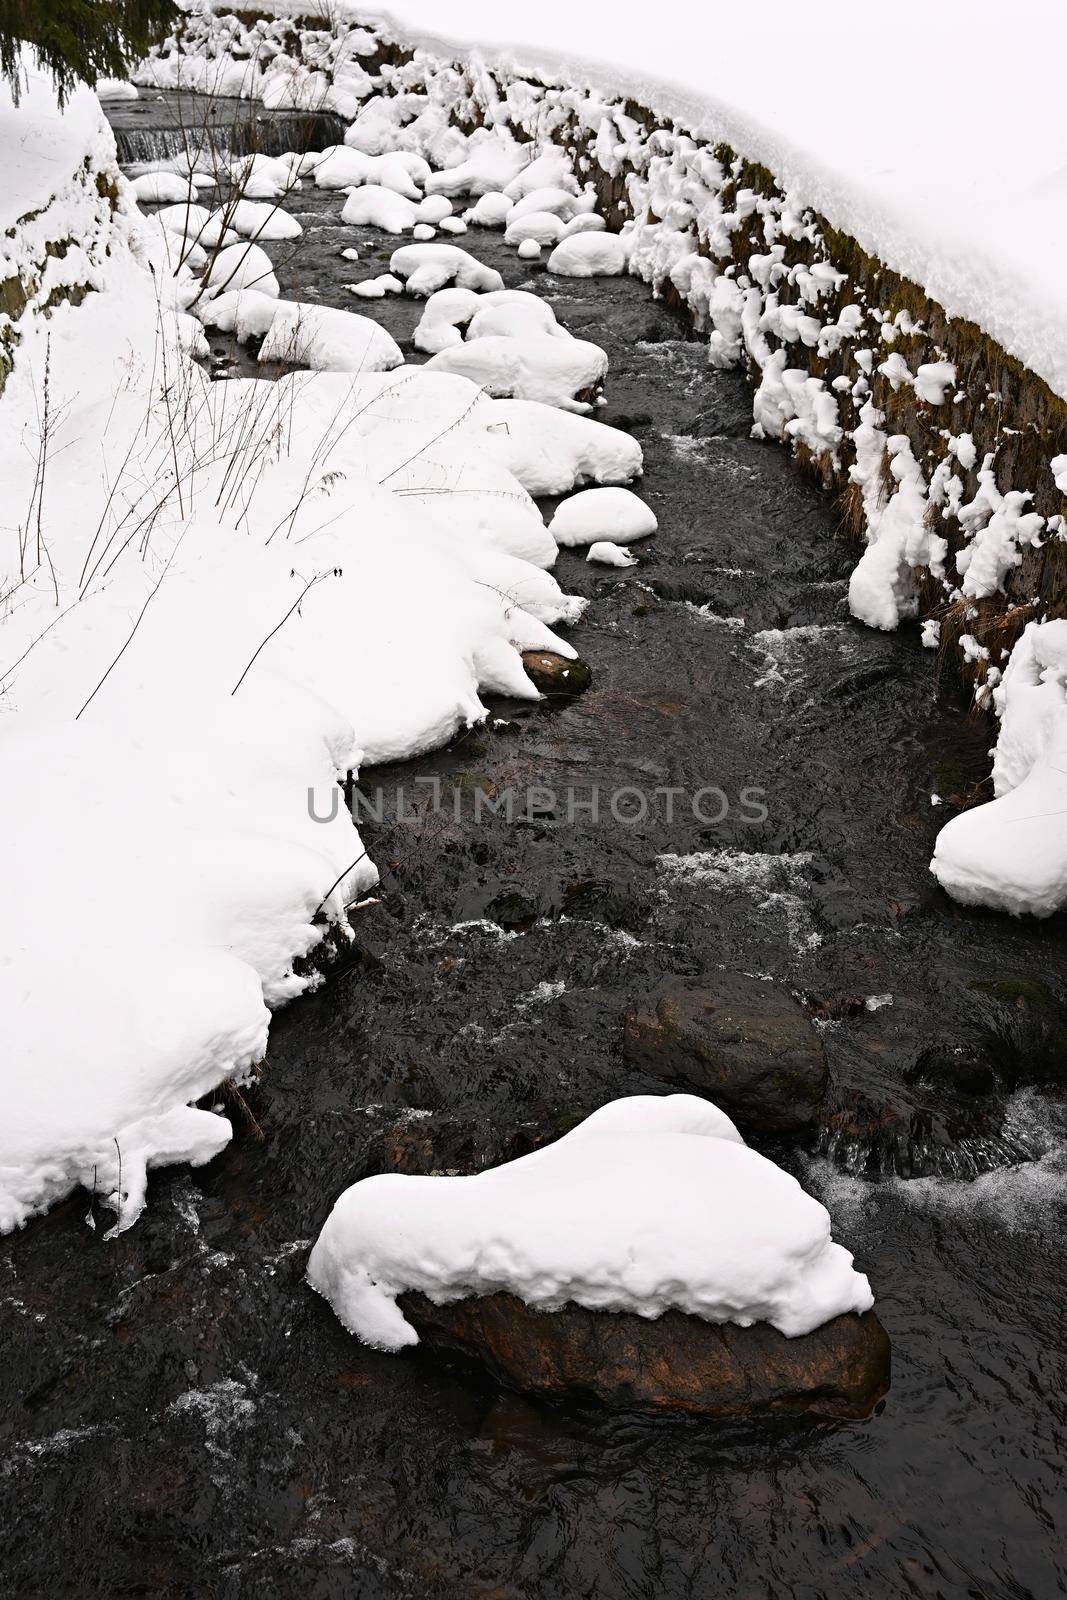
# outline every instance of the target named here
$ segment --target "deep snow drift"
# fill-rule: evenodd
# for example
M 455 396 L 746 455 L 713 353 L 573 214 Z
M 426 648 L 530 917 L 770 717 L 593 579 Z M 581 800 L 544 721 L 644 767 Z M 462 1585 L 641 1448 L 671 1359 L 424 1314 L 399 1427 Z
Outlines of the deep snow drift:
M 627 1098 L 605 1105 L 557 1142 L 511 1162 L 470 1176 L 444 1177 L 385 1174 L 365 1179 L 343 1192 L 327 1220 L 309 1259 L 308 1282 L 328 1299 L 344 1325 L 364 1342 L 394 1351 L 419 1340 L 395 1302 L 398 1294 L 414 1288 L 438 1302 L 504 1290 L 548 1312 L 570 1301 L 591 1309 L 632 1312 L 652 1318 L 674 1307 L 716 1322 L 769 1322 L 790 1338 L 807 1333 L 841 1313 L 868 1311 L 874 1300 L 866 1277 L 852 1270 L 852 1255 L 830 1240 L 830 1216 L 788 1174 L 745 1145 L 730 1119 L 705 1099 L 679 1094 Z

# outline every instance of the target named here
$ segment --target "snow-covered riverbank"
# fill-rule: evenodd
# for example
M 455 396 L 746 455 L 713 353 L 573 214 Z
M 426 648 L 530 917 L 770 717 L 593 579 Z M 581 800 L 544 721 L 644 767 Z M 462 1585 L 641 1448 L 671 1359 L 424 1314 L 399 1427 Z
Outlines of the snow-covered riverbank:
M 843 493 L 846 523 L 867 541 L 849 590 L 853 615 L 879 629 L 919 616 L 944 676 L 973 684 L 978 705 L 1004 709 L 1000 680 L 1022 629 L 1062 613 L 1067 547 L 1062 480 L 1067 452 L 1066 308 L 1046 269 L 1056 254 L 1059 210 L 1047 200 L 1048 184 L 1012 158 L 1004 171 L 1004 145 L 975 161 L 980 193 L 949 198 L 922 173 L 955 138 L 946 100 L 928 94 L 926 52 L 911 52 L 901 70 L 929 112 L 883 172 L 885 121 L 866 118 L 859 137 L 841 146 L 835 102 L 807 93 L 801 48 L 781 83 L 716 20 L 705 59 L 723 62 L 724 99 L 699 94 L 681 67 L 661 78 L 662 54 L 646 55 L 626 26 L 612 39 L 623 66 L 598 65 L 544 48 L 548 19 L 528 24 L 530 46 L 470 48 L 420 27 L 416 7 L 397 18 L 350 7 L 321 20 L 273 0 L 253 25 L 220 7 L 196 7 L 180 34 L 138 72 L 139 81 L 262 93 L 274 104 L 328 105 L 358 115 L 345 142 L 372 155 L 398 147 L 464 172 L 466 128 L 505 164 L 508 136 L 567 147 L 613 225 L 623 225 L 627 267 L 688 308 L 717 364 L 745 363 L 755 380 L 754 423 Z M 989 858 L 1001 822 L 955 828 L 943 880 L 955 893 L 1010 911 L 1047 912 L 1067 891 L 1054 814 L 1025 802 L 1014 868 Z M 1052 666 L 1048 712 L 1026 742 L 1039 790 L 1067 727 L 1064 671 Z M 935 20 L 965 46 L 972 83 L 1003 83 L 1003 63 L 973 14 Z M 1048 95 L 1030 136 L 1035 171 L 1056 147 L 1059 98 Z M 1009 41 L 1033 63 L 1034 18 Z M 837 18 L 848 39 L 875 19 Z M 485 23 L 476 6 L 455 13 L 473 29 Z M 894 77 L 884 52 L 876 52 L 875 69 Z
M 522 480 L 536 467 L 540 406 L 501 410 L 461 376 L 362 371 L 371 322 L 341 311 L 324 330 L 316 365 L 357 369 L 215 385 L 185 351 L 199 335 L 181 306 L 205 298 L 165 234 L 140 218 L 114 165 L 110 132 L 90 104 L 87 195 L 110 189 L 102 250 L 85 303 L 21 318 L 15 364 L 4 389 L 1 475 L 14 524 L 7 533 L 2 631 L 5 961 L 2 971 L 7 1112 L 0 1155 L 5 1228 L 83 1182 L 130 1222 L 143 1204 L 145 1167 L 161 1160 L 207 1160 L 229 1136 L 228 1123 L 188 1104 L 262 1059 L 270 1006 L 307 987 L 293 969 L 377 875 L 344 808 L 325 826 L 336 784 L 363 762 L 412 756 L 482 717 L 482 692 L 537 698 L 519 655 L 527 647 L 575 653 L 551 628 L 581 614 L 544 569 L 556 552 Z M 590 420 L 548 414 L 563 432 L 557 462 L 573 481 L 620 473 L 614 436 Z M 40 85 L 26 125 L 56 115 Z M 462 515 L 439 489 L 463 477 Z M 72 227 L 79 225 L 61 186 L 56 205 Z M 640 471 L 640 451 L 629 452 L 621 476 Z M 346 333 L 357 359 L 337 363 Z M 485 514 L 503 495 L 507 517 Z
M 957 421 L 975 407 L 945 339 L 834 265 L 823 224 L 740 156 L 676 129 L 654 128 L 588 87 L 555 88 L 473 61 L 465 71 L 365 30 L 299 28 L 300 51 L 281 60 L 291 27 L 204 12 L 191 20 L 187 53 L 165 49 L 140 78 L 280 89 L 270 98 L 358 111 L 343 146 L 328 154 L 227 168 L 221 179 L 243 197 L 210 237 L 173 162 L 143 190 L 185 214 L 144 225 L 123 192 L 104 142 L 95 149 L 115 245 L 88 308 L 27 323 L 7 390 L 6 481 L 23 507 L 5 620 L 4 692 L 16 735 L 5 742 L 20 956 L 5 975 L 20 1022 L 22 1114 L 14 1120 L 4 1218 L 9 1226 L 81 1180 L 114 1197 L 123 1222 L 136 1215 L 152 1160 L 212 1155 L 227 1132 L 214 1115 L 182 1108 L 224 1079 L 247 1073 L 263 1053 L 268 1006 L 307 986 L 291 965 L 320 943 L 326 923 L 375 879 L 350 818 L 312 827 L 303 791 L 330 788 L 363 762 L 412 756 L 482 716 L 484 691 L 535 696 L 519 657 L 524 648 L 574 653 L 551 629 L 581 612 L 547 573 L 556 550 L 530 495 L 633 478 L 640 452 L 586 417 L 607 364 L 595 343 L 572 339 L 450 241 L 404 245 L 367 289 L 429 296 L 421 343 L 435 352 L 424 371 L 390 375 L 402 354 L 375 325 L 354 314 L 280 299 L 270 263 L 255 244 L 261 198 L 284 200 L 301 180 L 351 190 L 341 216 L 418 237 L 507 222 L 509 242 L 527 253 L 553 244 L 552 272 L 636 272 L 686 302 L 720 364 L 746 359 L 756 370 L 755 424 L 855 490 L 869 542 L 851 583 L 853 613 L 881 628 L 918 609 L 915 573 L 939 579 L 950 610 L 993 600 L 1027 549 L 1056 546 L 1063 518 L 1027 508 L 1030 491 L 998 488 L 996 449 L 1013 431 L 1000 414 L 984 458 Z M 1045 835 L 1055 820 L 1025 808 L 1025 860 L 988 872 L 990 829 L 958 818 L 945 883 L 961 897 L 1044 914 L 1062 903 L 1064 868 Z M 82 885 L 65 933 L 84 952 L 76 990 L 92 1067 L 57 1125 L 43 1109 L 65 1096 L 65 1025 L 39 1004 L 60 883 Z M 1066 690 L 1042 621 L 1026 636 L 1043 697 L 998 781 L 1016 792 L 1055 755 Z M 188 355 L 202 338 L 195 318 L 264 340 L 260 357 L 311 365 L 315 374 L 213 387 Z M 970 633 L 965 648 L 995 692 L 1004 663 Z M 80 826 L 67 828 L 59 772 L 75 757 Z M 131 965 L 121 957 L 147 892 L 155 912 Z M 929 476 L 910 423 L 943 449 Z M 450 195 L 478 201 L 467 219 L 439 207 Z M 127 1007 L 129 1048 L 114 1049 L 114 1017 Z M 895 432 L 887 413 L 899 392 L 911 408 Z M 218 246 L 202 286 L 189 267 Z M 270 73 L 248 73 L 266 42 Z M 950 524 L 963 538 L 950 571 Z

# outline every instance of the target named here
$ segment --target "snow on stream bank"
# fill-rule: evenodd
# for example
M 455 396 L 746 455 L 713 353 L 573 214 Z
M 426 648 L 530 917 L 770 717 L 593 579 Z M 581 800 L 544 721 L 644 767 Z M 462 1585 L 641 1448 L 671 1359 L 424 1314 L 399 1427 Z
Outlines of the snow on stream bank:
M 551 627 L 582 612 L 545 571 L 556 551 L 523 480 L 538 487 L 542 405 L 501 410 L 463 377 L 419 371 L 300 372 L 283 379 L 214 384 L 188 357 L 185 306 L 209 304 L 161 234 L 131 207 L 114 165 L 112 136 L 97 111 L 82 124 L 83 186 L 95 193 L 98 174 L 120 193 L 106 264 L 92 275 L 85 303 L 22 319 L 16 362 L 0 398 L 0 473 L 8 509 L 0 638 L 0 772 L 6 958 L 0 969 L 5 1116 L 0 1136 L 0 1228 L 11 1228 L 83 1182 L 128 1225 L 143 1205 L 146 1168 L 161 1161 L 209 1159 L 230 1136 L 226 1121 L 189 1103 L 251 1070 L 264 1053 L 270 1007 L 308 986 L 293 968 L 376 875 L 347 812 L 329 803 L 338 780 L 367 761 L 404 759 L 483 717 L 482 691 L 537 698 L 519 655 L 527 647 L 575 654 Z M 572 415 L 555 466 L 570 481 L 619 481 L 620 457 L 609 429 Z M 317 365 L 327 368 L 339 336 L 329 328 Z M 621 463 L 624 480 L 641 470 L 633 447 Z M 498 522 L 489 512 L 503 494 L 510 512 Z M 462 476 L 464 496 L 442 494 Z
M 558 552 L 530 491 L 613 483 L 565 501 L 557 518 L 568 543 L 649 536 L 657 519 L 620 483 L 640 474 L 640 448 L 582 414 L 608 362 L 600 350 L 570 337 L 530 296 L 507 297 L 486 275 L 465 314 L 469 335 L 415 369 L 377 325 L 356 314 L 281 300 L 269 261 L 255 242 L 226 244 L 227 221 L 178 205 L 161 224 L 147 223 L 121 198 L 107 265 L 86 303 L 27 323 L 0 404 L 0 474 L 25 513 L 9 536 L 0 660 L 0 772 L 6 959 L 0 968 L 0 1008 L 8 1027 L 0 1156 L 0 1229 L 10 1229 L 82 1183 L 127 1227 L 142 1211 L 150 1166 L 210 1160 L 230 1137 L 227 1120 L 190 1102 L 251 1072 L 265 1053 L 270 1008 L 309 986 L 293 965 L 376 877 L 348 813 L 328 803 L 338 781 L 365 762 L 406 759 L 482 718 L 482 690 L 536 699 L 520 650 L 575 651 L 550 628 L 582 614 L 546 571 Z M 681 1095 L 608 1105 L 555 1146 L 478 1178 L 389 1182 L 378 1230 L 352 1240 L 353 1191 L 341 1199 L 312 1259 L 311 1278 L 363 1338 L 393 1349 L 413 1339 L 394 1298 L 408 1284 L 439 1294 L 508 1287 L 541 1307 L 564 1301 L 655 1316 L 672 1305 L 716 1321 L 769 1321 L 790 1336 L 874 1303 L 869 1286 L 831 1236 L 828 1214 L 787 1174 L 745 1146 L 731 1123 L 709 1103 Z M 188 356 L 195 314 L 313 368 L 271 380 L 212 381 Z M 410 293 L 439 294 L 444 280 L 478 277 L 477 263 L 456 248 L 413 244 L 393 257 Z M 198 282 L 182 255 L 212 221 L 215 253 Z M 114 170 L 105 129 L 95 128 L 86 174 Z M 482 387 L 441 361 L 459 350 L 477 357 Z M 175 1404 L 214 1415 L 214 1391 L 191 1390 Z M 397 1200 L 411 1201 L 407 1251 L 396 1228 Z M 429 1195 L 428 1236 L 417 1233 L 424 1191 Z M 361 1209 L 383 1184 L 359 1185 Z
M 146 1167 L 163 1159 L 207 1160 L 229 1136 L 224 1121 L 188 1103 L 252 1070 L 264 1051 L 269 1009 L 312 981 L 293 970 L 376 875 L 344 810 L 325 826 L 331 789 L 360 763 L 407 758 L 481 718 L 483 691 L 537 698 L 520 662 L 522 649 L 574 650 L 551 631 L 582 610 L 548 575 L 557 547 L 531 496 L 633 480 L 642 466 L 636 442 L 588 417 L 607 366 L 600 347 L 571 337 L 536 298 L 502 292 L 499 277 L 451 242 L 420 242 L 435 229 L 508 225 L 513 247 L 557 239 L 554 271 L 670 273 L 700 297 L 700 266 L 676 190 L 710 207 L 712 188 L 694 189 L 693 150 L 676 151 L 646 179 L 663 222 L 612 232 L 561 148 L 518 140 L 502 125 L 463 134 L 452 123 L 454 82 L 429 66 L 430 95 L 372 93 L 387 84 L 347 78 L 355 119 L 343 147 L 315 156 L 244 162 L 242 209 L 194 217 L 195 173 L 184 218 L 144 223 L 115 172 L 109 133 L 89 110 L 81 127 L 86 194 L 102 176 L 119 194 L 110 259 L 87 276 L 89 300 L 27 323 L 0 404 L 0 474 L 10 492 L 0 662 L 0 794 L 5 795 L 5 880 L 17 944 L 0 977 L 4 1015 L 14 1019 L 7 1062 L 12 1115 L 0 1139 L 0 1226 L 10 1227 L 84 1181 L 128 1224 L 142 1206 Z M 368 200 L 380 225 L 421 234 L 391 257 L 395 284 L 427 302 L 415 341 L 433 352 L 426 368 L 405 369 L 396 344 L 365 316 L 285 300 L 255 230 L 285 237 L 284 209 L 248 207 L 253 196 L 283 201 L 300 180 L 338 188 L 343 219 Z M 834 398 L 767 345 L 764 300 L 707 270 L 707 304 L 717 306 L 711 356 L 728 360 L 727 332 L 763 356 L 756 420 L 831 453 L 839 441 Z M 188 356 L 201 337 L 195 318 L 262 340 L 262 360 L 297 360 L 315 369 L 280 379 L 212 384 Z M 974 516 L 975 554 L 966 581 L 998 582 L 995 551 L 1041 531 L 993 487 Z M 1039 733 L 1018 740 L 1006 787 L 1038 766 L 1064 683 L 1034 643 L 1046 687 Z M 813 269 L 802 290 L 811 315 L 773 306 L 775 335 L 809 343 L 834 331 L 816 315 L 828 286 Z M 896 537 L 876 493 L 875 458 L 894 445 L 870 410 L 870 473 L 855 480 L 870 497 L 871 552 L 894 554 Z M 1013 909 L 1051 910 L 1057 893 L 1030 883 Z M 933 368 L 911 375 L 933 406 L 951 378 Z M 802 225 L 767 211 L 769 284 L 779 263 L 771 236 Z M 899 586 L 900 556 L 879 566 L 879 604 Z M 965 859 L 943 881 L 966 896 L 976 880 Z M 79 1020 L 78 1074 L 71 1085 L 69 1017 Z M 582 540 L 624 531 L 580 517 Z M 903 491 L 910 463 L 903 444 L 892 451 Z M 906 561 L 937 560 L 935 533 Z M 190 268 L 220 244 L 199 284 Z M 464 217 L 442 208 L 463 197 L 475 202 Z
M 454 0 L 445 15 L 413 0 L 391 15 L 350 4 L 318 14 L 292 0 L 265 0 L 256 24 L 211 5 L 194 7 L 182 33 L 139 69 L 140 83 L 204 85 L 215 80 L 280 105 L 329 106 L 354 119 L 331 165 L 347 163 L 354 207 L 391 155 L 437 167 L 426 189 L 478 201 L 455 225 L 505 227 L 523 251 L 555 240 L 549 271 L 631 271 L 686 303 L 716 366 L 745 362 L 758 376 L 753 412 L 758 430 L 785 442 L 848 496 L 867 543 L 850 582 L 851 612 L 867 625 L 890 630 L 932 604 L 952 622 L 928 621 L 922 639 L 958 656 L 981 704 L 1004 705 L 996 692 L 1015 632 L 1062 590 L 1067 437 L 1060 397 L 1067 397 L 1067 303 L 1057 266 L 1065 241 L 1057 188 L 1065 119 L 1040 8 L 1026 5 L 1008 30 L 992 6 L 945 5 L 935 16 L 910 4 L 888 21 L 834 3 L 816 36 L 796 7 L 772 5 L 776 51 L 754 49 L 742 14 L 686 18 L 685 50 L 669 28 L 651 37 L 637 16 L 615 17 L 608 35 L 595 8 L 565 22 L 551 4 L 512 24 L 525 43 L 491 43 L 500 19 L 477 0 Z M 953 828 L 951 870 L 934 867 L 950 892 L 1004 909 L 1047 914 L 1067 897 L 1056 839 L 1031 852 L 1016 884 L 1010 852 L 1000 860 L 995 825 Z M 444 367 L 535 394 L 512 351 L 468 349 L 448 317 L 427 319 L 416 340 Z M 967 118 L 968 167 L 958 164 L 959 106 L 944 72 L 965 71 L 968 97 L 1018 104 L 1026 158 L 995 119 Z M 852 115 L 844 137 L 840 96 L 824 91 L 826 75 L 845 75 L 858 52 L 864 58 L 867 104 L 922 106 L 902 131 L 895 116 Z M 1027 742 L 1032 760 L 1067 737 L 1067 690 L 1045 718 L 1048 740 Z M 587 209 L 610 183 L 620 195 L 621 234 Z M 984 347 L 948 315 L 968 319 L 1001 345 Z M 407 210 L 396 226 L 415 227 L 415 201 L 380 191 Z M 883 262 L 909 280 L 882 291 Z M 524 173 L 518 135 L 540 154 Z M 997 625 L 1011 607 L 1017 620 L 1003 637 Z M 1003 351 L 1027 364 L 1029 374 L 1004 365 Z

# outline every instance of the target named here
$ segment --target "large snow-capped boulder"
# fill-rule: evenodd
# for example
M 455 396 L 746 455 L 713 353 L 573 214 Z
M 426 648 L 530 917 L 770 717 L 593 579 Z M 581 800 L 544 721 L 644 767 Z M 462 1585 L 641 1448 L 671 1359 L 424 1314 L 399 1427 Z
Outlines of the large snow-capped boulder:
M 465 213 L 468 223 L 478 226 L 490 228 L 504 228 L 515 203 L 498 191 L 489 191 L 482 195 L 473 207 Z
M 540 401 L 554 406 L 571 407 L 601 381 L 607 371 L 608 359 L 602 348 L 585 340 L 560 338 L 542 334 L 519 337 L 492 336 L 474 339 L 446 349 L 431 357 L 426 366 L 463 375 L 480 385 L 489 395 Z
M 221 214 L 227 226 L 241 237 L 274 241 L 295 239 L 302 235 L 303 227 L 296 218 L 276 204 L 249 200 L 239 200 L 224 207 Z
M 466 424 L 467 429 L 485 433 L 484 445 L 508 466 L 530 495 L 537 497 L 562 495 L 583 484 L 625 484 L 640 476 L 644 467 L 641 446 L 634 436 L 593 419 L 532 400 L 497 400 L 490 411 L 475 411 Z
M 657 518 L 649 506 L 629 490 L 619 487 L 598 487 L 581 491 L 562 502 L 549 525 L 551 534 L 561 546 L 582 546 L 604 539 L 624 544 L 649 536 L 657 530 Z
M 628 248 L 626 239 L 621 235 L 604 231 L 582 231 L 561 239 L 547 261 L 548 272 L 558 276 L 585 277 L 619 275 L 627 272 Z
M 558 216 L 552 212 L 532 212 L 517 218 L 512 214 L 505 229 L 504 240 L 506 244 L 516 246 L 529 240 L 541 245 L 552 245 L 561 239 L 563 232 L 563 224 Z
M 308 1282 L 327 1298 L 345 1326 L 367 1344 L 394 1351 L 419 1342 L 419 1324 L 461 1344 L 519 1386 L 558 1392 L 579 1389 L 610 1399 L 672 1409 L 774 1409 L 788 1398 L 800 1408 L 837 1391 L 838 1415 L 864 1414 L 884 1389 L 888 1372 L 884 1335 L 857 1331 L 874 1298 L 847 1250 L 831 1240 L 829 1215 L 792 1177 L 746 1145 L 731 1120 L 714 1105 L 689 1095 L 631 1097 L 602 1107 L 559 1141 L 509 1163 L 460 1178 L 382 1174 L 354 1184 L 336 1203 L 308 1260 Z M 788 1345 L 807 1336 L 818 1341 L 789 1358 Z M 738 1404 L 746 1374 L 756 1405 Z M 684 1312 L 661 1329 L 646 1320 Z M 542 1315 L 542 1330 L 530 1324 L 527 1309 Z M 665 1331 L 673 1359 L 660 1361 Z M 741 1333 L 767 1323 L 759 1331 L 747 1345 Z M 729 1336 L 704 1334 L 732 1323 Z
M 347 224 L 362 226 L 373 226 L 390 233 L 403 233 L 411 231 L 417 224 L 417 212 L 415 203 L 407 197 L 379 184 L 365 184 L 349 193 L 340 218 Z
M 131 180 L 131 187 L 138 201 L 147 203 L 178 202 L 189 199 L 195 193 L 189 180 L 172 172 L 160 171 L 149 171 Z
M 224 247 L 210 260 L 202 281 L 201 297 L 246 289 L 254 289 L 261 293 L 276 299 L 281 291 L 270 259 L 261 247 L 250 241 Z
M 267 331 L 257 359 L 262 363 L 275 362 L 309 367 L 314 370 L 341 372 L 372 372 L 388 370 L 403 363 L 402 353 L 388 332 L 372 319 L 344 310 L 298 302 L 282 302 Z
M 548 186 L 527 192 L 514 206 L 509 220 L 513 222 L 532 213 L 555 213 L 564 225 L 577 214 L 592 211 L 595 205 L 595 195 L 591 192 L 586 195 L 577 195 L 567 189 L 557 186 Z
M 408 293 L 419 298 L 428 297 L 450 284 L 479 293 L 504 290 L 503 280 L 499 272 L 486 266 L 460 247 L 441 243 L 419 243 L 403 246 L 394 251 L 390 259 L 390 270 L 405 280 Z
M 513 298 L 498 299 L 494 296 L 481 297 L 488 302 L 480 305 L 468 326 L 466 336 L 469 340 L 490 336 L 521 337 L 533 334 L 570 338 L 570 333 L 557 322 L 553 308 L 545 301 L 534 295 L 518 296 L 521 292 L 516 291 Z

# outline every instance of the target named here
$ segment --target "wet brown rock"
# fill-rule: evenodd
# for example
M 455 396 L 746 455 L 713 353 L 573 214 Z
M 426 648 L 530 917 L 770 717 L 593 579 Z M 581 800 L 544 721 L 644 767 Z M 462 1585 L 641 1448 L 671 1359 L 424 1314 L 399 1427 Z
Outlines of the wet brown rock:
M 778 1415 L 838 1420 L 865 1418 L 890 1387 L 890 1343 L 874 1313 L 841 1315 L 808 1335 L 789 1340 L 765 1322 L 746 1329 L 734 1324 L 715 1325 L 676 1310 L 651 1321 L 633 1314 L 592 1311 L 570 1304 L 552 1313 L 538 1312 L 510 1293 L 470 1297 L 438 1307 L 419 1293 L 405 1293 L 397 1302 L 427 1345 L 476 1358 L 504 1385 L 556 1399 L 593 1399 L 612 1408 L 742 1419 Z
M 624 1024 L 624 1056 L 632 1066 L 710 1098 L 735 1121 L 743 1135 L 804 1136 L 812 1130 L 827 1087 L 826 1053 L 809 1018 L 797 1001 L 775 986 L 740 974 L 722 973 L 697 981 L 671 982 L 626 1013 Z
M 522 653 L 523 665 L 528 676 L 541 693 L 550 697 L 572 696 L 582 692 L 590 686 L 592 675 L 587 663 L 579 659 L 568 659 L 553 652 L 528 650 Z

